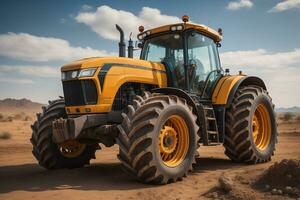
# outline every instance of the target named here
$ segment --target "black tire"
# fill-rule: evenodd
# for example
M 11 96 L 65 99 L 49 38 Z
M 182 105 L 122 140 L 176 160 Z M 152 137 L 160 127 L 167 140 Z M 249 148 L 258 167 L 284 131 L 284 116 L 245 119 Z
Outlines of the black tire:
M 31 127 L 33 132 L 30 140 L 33 146 L 33 154 L 38 161 L 40 165 L 47 169 L 72 168 L 76 168 L 84 166 L 85 164 L 89 164 L 91 158 L 95 158 L 96 145 L 87 145 L 81 154 L 77 157 L 73 158 L 69 158 L 65 157 L 61 154 L 57 144 L 53 142 L 52 137 L 52 120 L 60 118 L 66 118 L 65 105 L 64 99 L 60 99 L 53 101 L 49 101 L 49 106 L 43 106 L 43 112 L 37 114 L 37 119 Z
M 143 97 L 137 95 L 132 105 L 128 105 L 128 114 L 122 114 L 124 120 L 121 125 L 118 126 L 120 133 L 117 142 L 119 145 L 119 153 L 118 157 L 122 164 L 126 172 L 128 172 L 140 181 L 145 183 L 162 184 L 170 183 L 180 180 L 187 175 L 188 171 L 192 170 L 192 166 L 195 162 L 195 158 L 197 154 L 197 142 L 199 138 L 197 132 L 199 128 L 196 123 L 197 117 L 192 113 L 192 108 L 188 106 L 185 100 L 173 95 L 153 94 L 146 92 Z M 189 134 L 189 146 L 186 154 L 182 162 L 177 167 L 169 167 L 165 165 L 160 155 L 158 145 L 158 138 L 161 128 L 171 115 L 177 115 L 182 117 L 187 125 Z
M 271 156 L 274 155 L 275 147 L 277 140 L 277 127 L 276 118 L 274 110 L 274 106 L 272 100 L 267 91 L 260 87 L 256 86 L 246 86 L 238 88 L 232 103 L 226 111 L 226 130 L 224 146 L 225 148 L 225 153 L 232 161 L 237 162 L 242 162 L 251 164 L 260 163 L 266 162 L 271 160 Z M 252 134 L 253 134 L 252 125 L 252 118 L 255 112 L 259 105 L 263 105 L 266 109 L 270 120 L 271 135 L 269 141 L 264 149 L 258 148 L 254 141 Z

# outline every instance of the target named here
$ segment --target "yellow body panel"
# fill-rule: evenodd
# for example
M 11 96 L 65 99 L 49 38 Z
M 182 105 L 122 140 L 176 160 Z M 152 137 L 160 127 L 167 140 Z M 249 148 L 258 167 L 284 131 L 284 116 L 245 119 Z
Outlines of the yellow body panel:
M 166 32 L 170 31 L 171 26 L 182 25 L 184 26 L 184 29 L 182 31 L 184 30 L 191 29 L 197 30 L 208 35 L 213 38 L 216 42 L 220 42 L 222 39 L 222 37 L 218 32 L 211 28 L 207 26 L 201 24 L 183 23 L 177 23 L 179 24 L 175 24 L 167 25 L 159 27 L 145 31 L 145 32 L 150 31 L 151 34 L 153 34 L 162 32 Z
M 98 100 L 97 105 L 71 106 L 66 107 L 67 114 L 74 114 L 97 113 L 105 113 L 110 111 L 112 107 L 114 100 L 116 94 L 118 90 L 124 83 L 129 82 L 133 82 L 149 84 L 156 85 L 159 87 L 167 87 L 167 78 L 164 65 L 160 63 L 151 62 L 142 60 L 127 58 L 113 57 L 111 58 L 93 58 L 76 61 L 70 64 L 64 65 L 61 69 L 61 71 L 65 71 L 81 69 L 94 67 L 98 67 L 93 77 L 89 77 L 79 78 L 80 80 L 87 79 L 92 79 L 95 83 L 97 90 L 98 96 Z M 98 76 L 101 69 L 105 64 L 111 64 L 112 67 L 107 71 L 102 88 L 104 89 L 101 90 L 100 82 Z M 129 67 L 125 66 L 128 65 Z
M 165 69 L 164 65 L 157 63 L 143 60 L 130 58 L 122 57 L 93 57 L 91 58 L 87 58 L 72 62 L 63 66 L 62 65 L 61 71 L 67 71 L 72 70 L 89 68 L 96 67 L 100 67 L 104 64 L 109 63 L 120 63 L 125 64 L 142 66 L 147 67 L 150 69 L 166 70 Z
M 212 99 L 212 103 L 216 105 L 225 105 L 227 102 L 228 97 L 235 84 L 242 78 L 246 75 L 234 75 L 232 76 L 225 76 L 221 78 L 218 82 L 213 93 Z

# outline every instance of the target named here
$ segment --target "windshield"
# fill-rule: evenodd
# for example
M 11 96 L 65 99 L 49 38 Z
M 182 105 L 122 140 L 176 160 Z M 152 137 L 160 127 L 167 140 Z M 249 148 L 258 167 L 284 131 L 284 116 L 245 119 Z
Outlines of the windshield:
M 172 59 L 172 62 L 183 62 L 183 43 L 181 34 L 173 33 L 168 33 L 170 34 L 166 34 L 162 35 L 146 40 L 144 46 L 142 54 L 142 59 L 155 62 L 165 62 L 163 61 L 168 60 Z
M 169 69 L 173 77 L 172 84 L 176 87 L 183 89 L 185 88 L 184 55 L 184 51 L 182 35 L 178 33 L 168 33 L 166 34 L 160 35 L 146 40 L 143 49 L 141 56 L 141 60 L 142 59 L 155 62 L 161 62 L 165 64 Z

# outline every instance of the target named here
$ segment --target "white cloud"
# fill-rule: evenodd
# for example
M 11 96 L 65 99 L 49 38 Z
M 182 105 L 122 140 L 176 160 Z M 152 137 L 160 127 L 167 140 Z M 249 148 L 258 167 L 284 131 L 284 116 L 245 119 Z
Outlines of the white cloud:
M 229 10 L 238 10 L 242 8 L 251 8 L 253 6 L 253 2 L 252 4 L 251 0 L 241 0 L 237 1 L 233 1 L 229 2 L 226 8 Z
M 265 82 L 270 93 L 274 101 L 276 106 L 292 106 L 296 105 L 299 106 L 300 98 L 300 90 L 298 89 L 300 84 L 300 49 L 296 49 L 292 51 L 286 52 L 281 52 L 275 53 L 269 52 L 263 49 L 260 49 L 252 51 L 244 51 L 226 52 L 220 54 L 223 68 L 229 68 L 232 74 L 237 73 L 240 69 L 247 74 L 261 77 Z
M 0 82 L 4 82 L 16 84 L 33 84 L 34 82 L 34 81 L 30 79 L 16 78 L 4 77 L 0 77 Z
M 291 9 L 300 9 L 300 0 L 285 0 L 277 4 L 275 4 L 277 5 L 268 11 L 270 12 L 280 12 L 285 11 Z
M 100 36 L 106 39 L 115 40 L 119 40 L 119 34 L 115 27 L 115 23 L 119 25 L 123 28 L 127 39 L 131 31 L 135 37 L 138 32 L 138 27 L 141 25 L 145 26 L 146 29 L 151 28 L 162 25 L 181 22 L 181 19 L 175 16 L 163 15 L 160 10 L 153 8 L 143 7 L 141 11 L 136 15 L 130 12 L 122 10 L 117 10 L 108 6 L 104 5 L 97 8 L 96 12 L 82 12 L 78 14 L 75 18 L 79 23 L 82 23 L 88 26 L 95 32 Z
M 93 7 L 87 4 L 83 4 L 85 5 L 82 5 L 82 10 L 87 11 L 94 9 L 93 8 Z
M 0 65 L 0 73 L 19 73 L 19 74 L 32 76 L 39 77 L 43 77 L 56 78 L 60 76 L 60 70 L 58 67 L 44 66 L 40 66 L 22 65 L 24 66 L 18 65 Z
M 103 50 L 96 50 L 89 47 L 74 47 L 70 45 L 68 41 L 62 39 L 50 37 L 41 37 L 25 33 L 9 33 L 5 34 L 0 34 L 0 56 L 2 56 L 14 59 L 29 61 L 48 61 L 61 60 L 68 61 L 85 57 L 98 56 L 108 56 L 113 54 Z
M 282 67 L 293 67 L 297 66 L 298 67 L 300 63 L 300 49 L 296 49 L 292 51 L 288 52 L 286 52 L 270 53 L 263 49 L 257 49 L 259 50 L 249 51 L 242 51 L 228 52 L 222 53 L 222 61 L 223 61 L 225 65 L 230 63 L 232 65 L 248 65 L 255 68 L 258 67 L 264 68 L 279 69 L 277 68 L 282 69 Z M 238 55 L 238 59 L 236 59 L 237 57 Z

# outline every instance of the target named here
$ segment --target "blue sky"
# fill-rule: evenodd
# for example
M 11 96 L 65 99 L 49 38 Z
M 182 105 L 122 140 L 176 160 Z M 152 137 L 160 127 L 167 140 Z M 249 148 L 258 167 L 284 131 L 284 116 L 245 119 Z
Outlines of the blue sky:
M 118 23 L 122 26 L 128 35 L 131 31 L 136 33 L 138 25 L 143 25 L 148 28 L 163 24 L 176 22 L 182 15 L 187 14 L 193 22 L 208 25 L 215 29 L 221 27 L 224 33 L 224 37 L 220 51 L 223 67 L 228 68 L 234 73 L 241 69 L 248 74 L 260 76 L 264 79 L 277 106 L 300 106 L 300 92 L 299 88 L 300 80 L 300 39 L 299 35 L 300 29 L 300 0 L 263 0 L 201 1 L 197 0 L 187 3 L 183 1 L 156 1 L 152 0 L 144 1 L 81 1 L 77 0 L 53 1 L 27 1 L 1 0 L 0 16 L 0 98 L 27 98 L 44 103 L 49 99 L 53 99 L 62 94 L 59 71 L 59 67 L 65 63 L 84 57 L 99 55 L 104 56 L 116 55 L 117 49 L 117 33 L 114 29 L 114 24 Z

